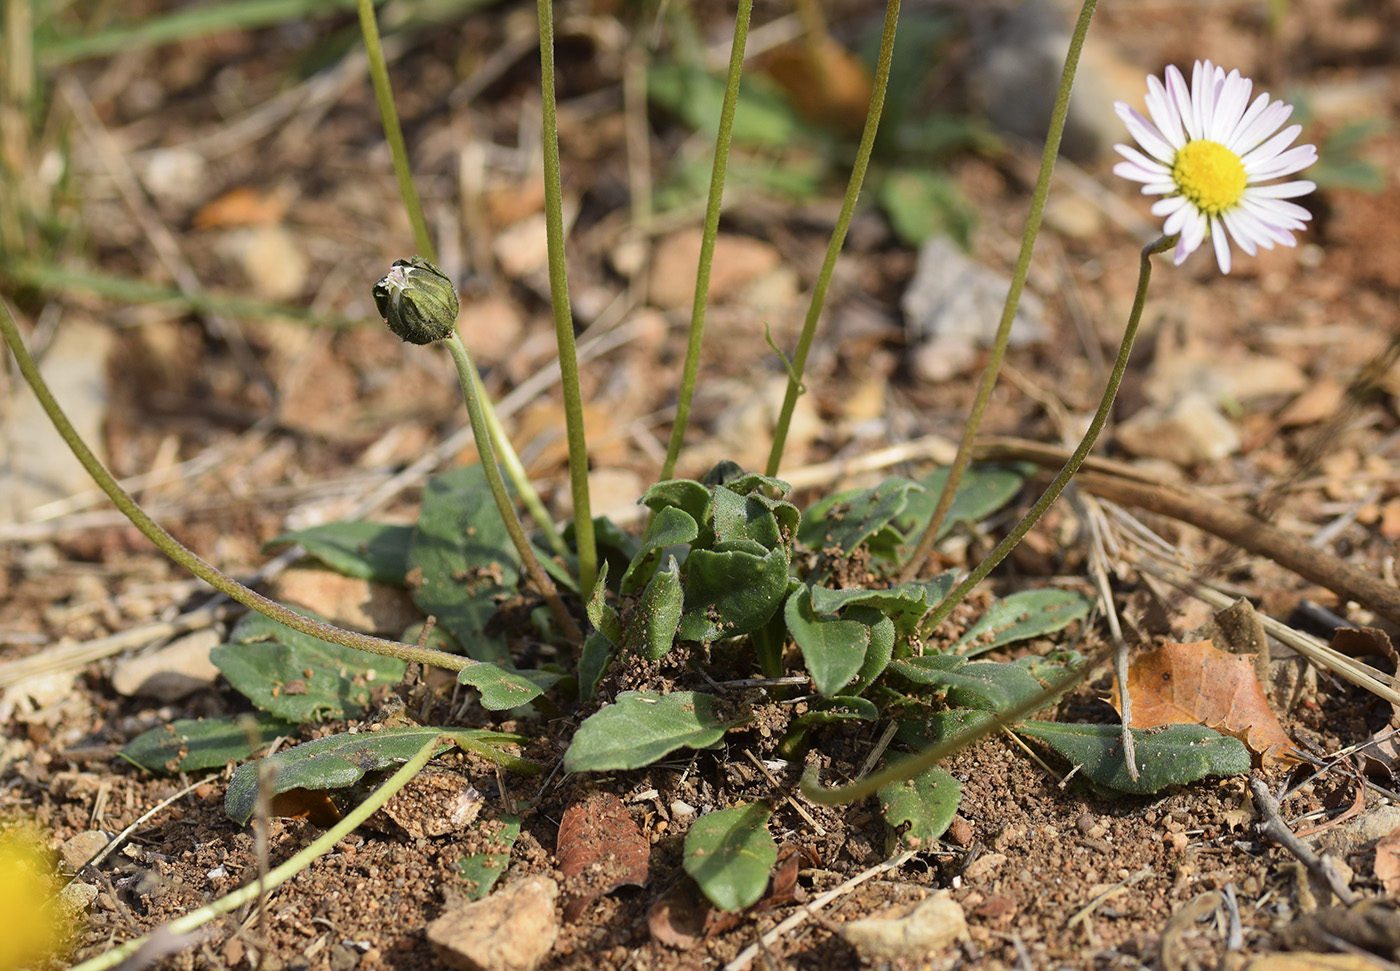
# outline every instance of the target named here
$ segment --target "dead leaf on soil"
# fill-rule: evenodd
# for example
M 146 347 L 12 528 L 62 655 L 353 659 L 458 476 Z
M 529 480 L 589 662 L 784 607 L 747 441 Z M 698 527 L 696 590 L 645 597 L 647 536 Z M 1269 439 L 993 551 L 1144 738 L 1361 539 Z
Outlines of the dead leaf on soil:
M 563 916 L 566 922 L 573 923 L 592 902 L 602 895 L 626 885 L 644 886 L 647 879 L 650 845 L 620 799 L 612 793 L 594 792 L 568 808 L 561 821 L 557 843 L 557 854 L 563 880 L 564 900 Z
M 1293 745 L 1269 705 L 1255 674 L 1253 656 L 1223 653 L 1208 640 L 1185 644 L 1169 643 L 1139 656 L 1129 669 L 1128 688 L 1132 701 L 1132 727 L 1149 728 L 1172 724 L 1200 724 L 1241 740 L 1265 764 L 1297 760 L 1288 754 Z M 1116 710 L 1122 711 L 1116 688 L 1111 700 Z
M 1330 646 L 1335 650 L 1352 658 L 1385 658 L 1393 672 L 1400 668 L 1400 658 L 1388 635 L 1380 629 L 1363 627 L 1359 628 L 1339 628 L 1335 632 Z M 1390 723 L 1373 734 L 1369 744 L 1362 748 L 1360 752 L 1368 771 L 1383 777 L 1394 778 L 1400 765 L 1400 709 L 1392 703 Z
M 783 88 L 797 110 L 808 120 L 848 133 L 859 133 L 864 123 L 872 91 L 872 77 L 864 62 L 829 37 L 823 36 L 788 44 L 771 52 L 765 65 L 768 74 Z
M 684 879 L 676 882 L 669 890 L 653 903 L 648 912 L 648 928 L 653 939 L 672 948 L 688 950 L 697 946 L 704 935 L 710 908 L 692 880 Z
M 268 193 L 249 186 L 239 186 L 201 207 L 193 216 L 193 225 L 199 229 L 211 229 L 238 226 L 268 225 L 279 223 L 287 212 L 288 200 L 284 193 L 276 191 Z
M 1400 897 L 1400 826 L 1379 841 L 1375 848 L 1374 875 L 1382 884 L 1387 894 Z

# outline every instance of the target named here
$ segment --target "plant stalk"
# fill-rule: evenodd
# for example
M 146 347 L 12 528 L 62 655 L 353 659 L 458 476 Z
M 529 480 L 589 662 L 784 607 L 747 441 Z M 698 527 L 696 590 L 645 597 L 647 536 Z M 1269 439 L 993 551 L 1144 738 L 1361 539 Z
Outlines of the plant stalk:
M 1159 238 L 1142 249 L 1139 276 L 1133 305 L 1114 365 L 1097 409 L 1080 443 L 1037 501 L 1010 532 L 958 586 L 954 588 L 921 623 L 927 629 L 933 629 L 1008 555 L 1059 496 L 1085 460 L 1106 423 L 1127 366 L 1142 314 L 1151 273 L 1150 257 L 1175 245 L 1177 236 Z
M 531 581 L 546 602 L 565 636 L 573 643 L 581 645 L 584 636 L 563 603 L 553 582 L 544 570 L 526 536 L 512 503 L 497 463 L 479 394 L 480 379 L 460 337 L 454 332 L 443 340 L 454 360 L 485 476 L 503 522 Z
M 899 582 L 909 582 L 920 572 L 928 561 L 971 457 L 972 446 L 988 406 L 1008 344 L 1010 332 L 1028 272 L 1062 138 L 1075 75 L 1083 45 L 1098 0 L 1085 0 L 1073 32 L 1057 92 L 1045 146 L 1017 261 L 999 324 L 958 449 L 932 515 L 915 549 L 899 574 Z
M 797 398 L 804 390 L 801 379 L 837 260 L 840 254 L 858 200 L 877 132 L 887 90 L 901 0 L 888 0 L 872 93 L 865 124 L 841 209 L 830 239 L 824 260 L 817 279 L 799 340 L 789 368 L 789 379 L 778 419 L 766 468 L 766 475 L 777 476 Z
M 562 196 L 555 86 L 554 35 L 551 0 L 537 0 L 542 78 L 541 83 L 543 125 L 542 144 L 544 163 L 546 228 L 551 299 L 561 374 L 561 387 L 564 402 L 575 537 L 578 555 L 580 590 L 586 598 L 597 577 L 598 560 L 588 481 L 588 457 L 576 346 L 567 280 L 562 211 Z
M 733 122 L 740 86 L 744 56 L 752 10 L 752 0 L 740 0 L 737 13 L 716 144 L 699 257 L 688 344 L 675 416 L 660 479 L 665 480 L 673 476 L 688 423 L 699 367 L 713 257 L 722 205 L 723 191 L 731 145 Z

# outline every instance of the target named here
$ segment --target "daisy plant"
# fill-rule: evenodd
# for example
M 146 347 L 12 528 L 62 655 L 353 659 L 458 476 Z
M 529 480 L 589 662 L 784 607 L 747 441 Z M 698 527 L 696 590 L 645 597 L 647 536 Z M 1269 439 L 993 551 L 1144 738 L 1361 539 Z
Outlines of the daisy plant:
M 1317 162 L 1317 149 L 1311 144 L 1290 148 L 1303 128 L 1296 124 L 1280 130 L 1294 108 L 1264 92 L 1251 102 L 1252 81 L 1235 70 L 1228 72 L 1208 60 L 1195 62 L 1190 87 L 1176 66 L 1166 68 L 1165 83 L 1149 75 L 1146 104 L 1151 120 L 1121 101 L 1114 108 L 1142 150 L 1121 143 L 1114 147 L 1127 160 L 1116 165 L 1114 173 L 1143 184 L 1142 194 L 1163 196 L 1151 207 L 1154 215 L 1165 217 L 1164 234 L 1178 237 L 1172 258 L 1178 266 L 1207 239 L 1211 239 L 1221 273 L 1231 270 L 1230 238 L 1249 256 L 1278 244 L 1297 245 L 1292 231 L 1304 229 L 1311 216 L 1307 210 L 1286 200 L 1311 193 L 1317 186 L 1309 180 L 1271 181 L 1299 172 Z

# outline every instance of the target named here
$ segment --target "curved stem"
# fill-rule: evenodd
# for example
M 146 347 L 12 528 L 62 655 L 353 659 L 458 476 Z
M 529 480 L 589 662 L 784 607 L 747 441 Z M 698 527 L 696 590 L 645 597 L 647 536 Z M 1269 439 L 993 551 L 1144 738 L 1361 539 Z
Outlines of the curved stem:
M 1150 256 L 1164 251 L 1175 244 L 1177 236 L 1160 238 L 1142 249 L 1139 276 L 1133 305 L 1114 365 L 1099 405 L 1082 440 L 1042 495 L 1015 527 L 987 556 L 924 620 L 923 625 L 931 629 L 943 620 L 1012 550 L 1058 497 L 1080 467 L 1095 443 L 1105 424 L 1125 372 L 1142 314 L 1151 273 Z
M 874 794 L 881 788 L 916 776 L 988 735 L 1021 721 L 1037 711 L 1052 704 L 1064 693 L 1084 681 L 1093 671 L 1110 658 L 1114 648 L 1109 646 L 1087 659 L 1077 668 L 1050 685 L 1042 692 L 972 727 L 909 758 L 892 763 L 879 771 L 847 786 L 827 790 L 819 784 L 817 767 L 809 766 L 802 779 L 800 787 L 805 798 L 820 805 L 835 805 L 852 802 Z
M 562 196 L 555 88 L 554 37 L 551 0 L 537 0 L 542 77 L 541 88 L 542 99 L 546 229 L 551 300 L 559 355 L 569 457 L 569 467 L 575 534 L 578 554 L 580 590 L 587 596 L 596 579 L 598 561 L 588 482 L 588 458 L 575 338 L 567 282 L 562 213 Z
M 372 0 L 358 0 L 357 5 L 360 24 L 367 54 L 372 82 L 401 195 L 412 225 L 416 246 L 420 255 L 433 263 L 437 260 L 413 180 L 401 126 L 392 93 Z
M 215 919 L 256 899 L 294 877 L 348 836 L 417 775 L 432 757 L 439 744 L 439 738 L 433 738 L 363 802 L 309 845 L 259 879 L 169 923 L 161 929 L 172 939 L 178 939 Z M 73 967 L 70 971 L 107 971 L 120 965 L 146 944 L 153 935 L 146 935 L 112 948 L 93 958 Z
M 485 476 L 502 520 L 532 583 L 544 598 L 565 636 L 576 644 L 583 641 L 582 633 L 563 604 L 553 582 L 545 572 L 527 538 L 512 504 L 497 462 L 478 393 L 480 379 L 459 336 L 453 332 L 443 340 L 454 360 Z
M 858 200 L 877 132 L 889 79 L 900 0 L 888 0 L 871 99 L 864 128 L 840 213 L 833 230 L 789 371 L 788 385 L 777 422 L 766 470 L 768 477 L 777 475 L 796 402 L 803 390 L 801 379 L 837 259 L 839 255 Z
M 673 476 L 687 426 L 699 367 L 713 257 L 718 228 L 735 112 L 752 9 L 752 0 L 740 0 L 738 8 L 718 131 L 699 257 L 688 344 L 675 417 L 660 478 L 665 481 Z
M 1000 321 L 958 449 L 932 515 L 916 547 L 898 577 L 900 582 L 909 582 L 923 568 L 932 551 L 971 457 L 971 449 L 994 389 L 1029 268 L 1065 124 L 1074 78 L 1085 38 L 1098 0 L 1085 0 L 1073 32 L 1057 92 L 1045 146 L 1018 257 Z
M 24 344 L 7 305 L 0 300 L 0 330 L 16 359 L 22 374 L 60 435 L 87 472 L 123 514 L 160 550 L 195 576 L 236 601 L 290 628 L 320 639 L 354 649 L 459 671 L 477 662 L 468 658 L 350 631 L 306 617 L 252 590 L 222 572 L 180 543 L 149 516 L 121 486 L 81 438 L 52 394 Z
M 570 551 L 529 478 L 500 421 L 495 409 L 480 379 L 480 375 L 476 373 L 476 391 L 490 435 L 492 444 L 503 468 L 534 522 L 544 535 L 551 549 L 561 558 L 568 558 Z

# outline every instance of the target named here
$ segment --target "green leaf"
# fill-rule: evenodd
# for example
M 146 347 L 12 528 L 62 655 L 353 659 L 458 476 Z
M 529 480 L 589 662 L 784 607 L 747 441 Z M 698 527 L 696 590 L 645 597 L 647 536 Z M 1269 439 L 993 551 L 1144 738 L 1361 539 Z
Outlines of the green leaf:
M 864 664 L 870 641 L 870 628 L 855 620 L 839 619 L 833 616 L 817 614 L 812 608 L 812 593 L 805 587 L 789 596 L 783 610 L 788 629 L 800 650 L 817 690 L 827 698 L 837 694 L 853 680 Z
M 934 235 L 945 235 L 953 239 L 963 251 L 969 248 L 971 234 L 977 223 L 977 211 L 961 190 L 957 181 L 947 176 L 923 168 L 914 170 L 905 169 L 892 171 L 880 182 L 876 191 L 876 201 L 889 219 L 895 232 L 905 244 L 916 248 Z
M 913 748 L 922 748 L 932 744 L 940 744 L 993 718 L 989 712 L 963 708 L 939 711 L 920 717 L 908 717 L 901 719 L 894 740 L 897 744 Z
M 809 548 L 823 551 L 833 557 L 848 557 L 888 527 L 905 508 L 911 492 L 923 491 L 923 485 L 901 477 L 889 477 L 872 489 L 841 492 L 820 501 L 806 511 L 798 532 L 799 539 Z M 903 540 L 897 535 L 886 546 Z M 814 573 L 809 581 L 825 578 Z
M 912 581 L 887 589 L 873 589 L 851 588 L 836 590 L 817 585 L 812 587 L 813 609 L 820 613 L 838 613 L 849 606 L 863 606 L 875 608 L 893 620 L 897 633 L 905 638 L 915 630 L 920 619 L 942 600 L 953 587 L 956 579 L 954 571 L 947 571 L 928 580 Z
M 454 744 L 518 773 L 530 775 L 539 774 L 541 766 L 499 750 L 504 746 L 520 744 L 527 741 L 521 736 L 483 730 L 453 729 L 414 726 L 332 735 L 283 750 L 261 761 L 269 769 L 271 796 L 295 789 L 320 790 L 348 787 L 355 784 L 368 772 L 385 769 L 408 760 L 432 737 L 441 736 L 444 742 L 440 751 Z M 248 761 L 237 768 L 227 790 L 225 801 L 225 813 L 239 825 L 246 824 L 254 810 L 258 785 L 258 763 Z
M 763 625 L 779 607 L 787 593 L 789 558 L 785 546 L 768 551 L 753 541 L 738 540 L 715 549 L 692 549 L 686 561 L 684 612 L 678 633 L 683 640 L 710 641 L 748 633 Z
M 981 521 L 999 510 L 1014 498 L 1033 471 L 1033 467 L 1023 463 L 1006 465 L 998 464 L 971 465 L 966 471 L 948 513 L 938 534 L 941 539 L 961 523 Z M 929 522 L 948 475 L 947 467 L 934 471 L 920 481 L 926 491 L 911 496 L 907 505 L 894 525 L 906 537 L 913 539 L 923 532 Z
M 585 608 L 587 617 L 595 629 L 615 645 L 621 644 L 624 632 L 616 609 L 609 604 L 606 599 L 607 590 L 606 583 L 609 571 L 609 563 L 603 561 L 595 582 L 593 592 Z
M 873 607 L 857 606 L 850 608 L 842 615 L 843 619 L 857 621 L 869 629 L 869 643 L 862 666 L 846 693 L 857 696 L 882 673 L 892 659 L 896 633 L 895 625 L 891 619 Z
M 473 686 L 480 694 L 483 708 L 494 711 L 508 710 L 528 703 L 541 695 L 561 679 L 564 675 L 540 670 L 517 671 L 508 670 L 490 662 L 481 662 L 461 669 L 458 673 L 458 683 Z
M 472 658 L 487 661 L 509 661 L 504 636 L 486 633 L 486 626 L 496 612 L 499 600 L 513 594 L 519 579 L 517 555 L 478 464 L 452 470 L 428 481 L 420 515 L 409 550 L 410 584 L 415 603 L 449 630 Z
M 296 726 L 263 713 L 200 719 L 183 719 L 148 730 L 127 743 L 119 753 L 129 761 L 153 772 L 170 773 L 189 772 L 221 766 L 247 758 L 279 737 L 293 734 Z M 252 740 L 244 723 L 252 720 Z
M 595 699 L 596 690 L 612 659 L 615 648 L 614 643 L 604 634 L 596 630 L 587 634 L 581 652 L 578 666 L 579 700 L 586 705 Z
M 677 559 L 673 556 L 668 558 L 667 568 L 657 572 L 640 597 L 632 613 L 624 636 L 623 649 L 655 661 L 663 657 L 673 646 L 682 612 L 683 594 Z
M 907 822 L 909 828 L 900 835 L 901 842 L 909 849 L 927 850 L 933 841 L 945 832 L 958 808 L 961 792 L 960 782 L 944 770 L 935 766 L 911 778 L 882 787 L 877 794 L 881 810 L 888 824 L 895 829 Z
M 283 534 L 264 544 L 263 550 L 299 543 L 311 555 L 333 570 L 348 576 L 390 584 L 403 585 L 408 568 L 408 553 L 414 527 L 362 521 L 346 521 L 329 523 Z
M 620 585 L 620 593 L 625 595 L 634 593 L 641 589 L 650 581 L 666 548 L 691 543 L 699 534 L 699 528 L 695 519 L 682 509 L 672 506 L 664 506 L 656 512 L 648 526 L 640 548 L 628 566 Z
M 1011 663 L 975 662 L 955 667 L 943 656 L 927 656 L 893 662 L 889 669 L 915 683 L 938 686 L 946 688 L 946 703 L 953 708 L 970 708 L 995 712 L 1019 704 L 1043 692 L 1044 686 L 1023 666 Z
M 1074 765 L 1080 766 L 1080 774 L 1099 785 L 1128 793 L 1153 794 L 1169 786 L 1184 785 L 1209 775 L 1222 776 L 1246 773 L 1251 769 L 1251 758 L 1244 743 L 1202 726 L 1179 724 L 1160 729 L 1133 729 L 1136 762 L 1141 776 L 1135 781 L 1129 776 L 1121 748 L 1121 729 L 1119 725 L 1073 724 L 1027 721 L 1016 727 L 1016 731 L 1045 743 Z
M 1044 589 L 1018 592 L 995 602 L 973 626 L 948 650 L 971 657 L 1014 642 L 1053 633 L 1088 615 L 1094 603 L 1093 599 L 1074 591 Z
M 625 691 L 619 694 L 615 702 L 591 715 L 579 726 L 563 759 L 563 769 L 568 772 L 619 770 L 641 768 L 682 747 L 701 749 L 712 745 L 720 740 L 729 726 L 722 715 L 717 697 L 701 693 L 687 691 L 667 693 Z
M 480 835 L 485 835 L 488 827 L 498 831 L 489 836 L 491 849 L 461 857 L 454 866 L 463 883 L 463 895 L 468 902 L 480 899 L 487 895 L 508 866 L 512 848 L 518 838 L 521 827 L 521 816 L 502 812 L 495 820 L 484 820 L 479 818 L 472 823 L 470 829 Z
M 710 499 L 710 490 L 699 482 L 688 479 L 672 479 L 659 482 L 647 489 L 641 500 L 644 505 L 657 512 L 668 507 L 674 507 L 686 513 L 697 524 L 704 521 L 704 515 Z
M 784 480 L 753 472 L 741 472 L 732 476 L 725 476 L 720 480 L 724 487 L 741 495 L 755 494 L 771 501 L 782 500 L 793 491 L 791 484 Z
M 766 889 L 770 872 L 777 858 L 777 845 L 765 826 L 772 811 L 760 804 L 749 804 L 706 814 L 693 823 L 685 839 L 683 866 L 709 900 L 718 908 L 731 912 L 741 910 L 758 901 Z
M 374 683 L 392 685 L 403 678 L 406 667 L 405 661 L 348 648 L 300 633 L 255 612 L 242 618 L 230 635 L 231 643 L 212 648 L 210 659 L 234 688 L 261 709 L 288 721 L 305 722 L 362 715 L 368 707 Z M 310 611 L 298 611 L 314 618 Z
M 757 543 L 768 551 L 784 545 L 783 533 L 769 503 L 760 496 L 742 496 L 722 486 L 712 489 L 712 500 L 708 510 L 707 520 L 713 532 L 715 546 L 739 540 L 749 540 Z M 795 507 L 788 506 L 796 513 Z
M 710 74 L 698 65 L 660 62 L 649 67 L 647 74 L 647 93 L 650 100 L 678 116 L 685 125 L 713 138 L 721 112 L 725 86 L 722 79 Z M 733 141 L 739 145 L 752 144 L 778 148 L 789 147 L 802 131 L 800 119 L 776 92 L 745 77 L 741 85 L 733 119 Z
M 808 727 L 854 720 L 865 721 L 875 721 L 879 716 L 879 710 L 875 704 L 867 699 L 849 695 L 838 695 L 827 699 L 816 699 L 812 701 L 810 709 L 792 720 L 792 726 Z

